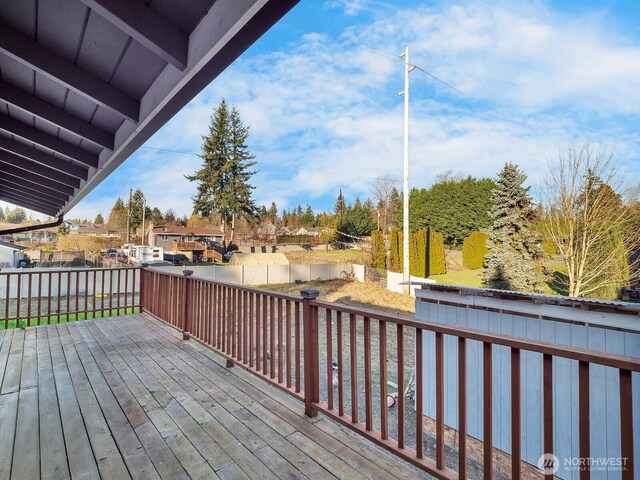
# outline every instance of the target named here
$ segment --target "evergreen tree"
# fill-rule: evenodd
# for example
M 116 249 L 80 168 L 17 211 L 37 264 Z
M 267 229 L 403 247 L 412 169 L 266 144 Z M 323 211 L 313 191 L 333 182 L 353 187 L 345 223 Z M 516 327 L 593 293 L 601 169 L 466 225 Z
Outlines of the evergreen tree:
M 337 225 L 341 225 L 345 221 L 346 217 L 347 210 L 344 198 L 341 189 L 339 195 L 337 199 L 336 204 L 334 211 L 336 217 Z
M 0 208 L 0 222 L 3 222 L 5 220 L 4 213 L 1 207 Z
M 267 215 L 269 219 L 272 223 L 274 223 L 278 221 L 278 211 L 277 206 L 275 202 L 272 202 L 268 210 Z
M 118 197 L 109 215 L 107 224 L 112 228 L 126 228 L 127 222 L 128 211 L 121 197 Z
M 98 213 L 95 218 L 94 223 L 95 224 L 104 224 L 104 219 L 101 213 Z
M 495 186 L 495 182 L 490 179 L 476 179 L 471 176 L 464 179 L 449 179 L 436 183 L 430 189 L 412 189 L 410 193 L 410 226 L 413 232 L 429 226 L 443 234 L 446 242 L 450 244 L 458 244 L 474 231 L 482 230 L 490 227 L 491 193 Z M 398 211 L 398 222 L 402 224 L 402 212 Z
M 158 207 L 153 207 L 148 214 L 149 221 L 155 225 L 155 226 L 164 224 L 164 219 L 162 214 Z
M 482 274 L 484 287 L 529 292 L 542 292 L 542 281 L 537 262 L 542 256 L 542 251 L 528 228 L 534 213 L 528 187 L 523 187 L 526 177 L 515 164 L 507 163 L 499 174 L 496 187 L 492 195 L 493 207 L 491 213 L 493 220 L 487 243 L 489 250 Z
M 314 222 L 315 218 L 313 211 L 310 205 L 307 205 L 305 210 L 300 219 L 300 224 L 305 227 L 313 227 Z
M 379 269 L 383 270 L 386 269 L 386 257 L 384 237 L 382 232 L 374 231 L 371 235 L 371 256 L 370 263 L 373 268 Z
M 143 211 L 145 207 L 145 203 L 146 201 L 143 193 L 140 189 L 136 189 L 133 193 L 131 200 L 130 211 L 130 228 L 133 233 L 137 227 L 141 226 L 143 217 Z
M 194 199 L 194 212 L 206 217 L 216 213 L 220 214 L 223 231 L 229 223 L 231 227 L 230 242 L 233 242 L 236 218 L 244 218 L 252 222 L 258 219 L 257 209 L 251 197 L 253 187 L 249 183 L 249 179 L 255 173 L 249 170 L 256 163 L 251 161 L 254 157 L 249 151 L 246 143 L 248 136 L 248 128 L 243 125 L 238 112 L 235 108 L 229 109 L 224 98 L 212 116 L 208 135 L 203 137 L 202 154 L 203 165 L 194 175 L 186 176 L 187 180 L 198 182 L 197 193 Z
M 396 228 L 392 228 L 389 234 L 390 249 L 389 260 L 389 265 L 388 269 L 393 272 L 402 272 L 402 244 L 401 233 Z
M 163 216 L 164 221 L 165 225 L 175 225 L 176 223 L 176 217 L 174 211 L 171 209 L 167 209 L 169 210 L 166 210 Z

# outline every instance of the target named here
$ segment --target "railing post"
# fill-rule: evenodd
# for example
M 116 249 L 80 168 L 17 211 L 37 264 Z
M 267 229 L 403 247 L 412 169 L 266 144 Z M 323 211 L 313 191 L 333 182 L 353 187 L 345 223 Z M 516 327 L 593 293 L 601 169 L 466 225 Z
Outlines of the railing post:
M 189 340 L 190 338 L 189 332 L 191 327 L 188 304 L 189 302 L 190 278 L 193 273 L 193 270 L 183 270 L 183 280 L 182 303 L 182 320 L 183 340 Z
M 303 323 L 304 327 L 303 344 L 304 368 L 304 384 L 305 414 L 310 417 L 316 416 L 318 412 L 313 402 L 319 402 L 319 356 L 317 307 L 310 304 L 312 300 L 318 298 L 320 291 L 312 289 L 307 289 L 300 292 L 303 299 Z
M 147 272 L 144 268 L 148 266 L 148 264 L 143 264 L 140 269 L 139 290 L 139 295 L 140 311 L 143 312 L 146 307 L 146 301 L 145 282 L 145 277 Z M 125 314 L 126 312 L 126 300 L 128 293 L 125 287 Z M 133 287 L 134 289 L 133 299 L 132 303 L 135 303 L 135 283 Z M 129 272 L 126 268 L 124 274 L 128 276 Z M 117 294 L 121 295 L 120 290 Z M 118 274 L 120 275 L 120 271 Z

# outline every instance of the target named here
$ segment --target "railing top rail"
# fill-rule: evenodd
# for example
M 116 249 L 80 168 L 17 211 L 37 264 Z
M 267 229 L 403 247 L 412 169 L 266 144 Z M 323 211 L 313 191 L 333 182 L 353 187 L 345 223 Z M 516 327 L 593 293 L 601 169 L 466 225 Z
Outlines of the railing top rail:
M 3 268 L 0 272 L 0 276 L 16 275 L 39 274 L 55 273 L 62 272 L 60 273 L 77 272 L 91 272 L 112 271 L 135 270 L 140 270 L 141 266 L 119 266 L 117 267 L 101 267 L 97 268 L 91 267 L 39 267 L 22 269 L 8 270 Z
M 312 300 L 312 305 L 331 310 L 374 319 L 452 336 L 494 344 L 517 349 L 551 355 L 559 357 L 633 371 L 640 372 L 640 357 L 633 357 L 591 350 L 565 345 L 561 345 L 495 333 L 491 333 L 462 327 L 453 327 L 446 325 L 414 319 L 406 316 L 389 314 L 374 310 L 333 303 L 321 300 Z
M 263 295 L 268 295 L 275 298 L 297 302 L 301 302 L 302 298 L 299 296 L 272 291 L 265 289 L 254 288 L 232 283 L 216 281 L 195 276 L 189 278 L 194 281 L 236 289 L 242 291 Z M 160 271 L 156 269 L 145 269 L 145 271 L 155 274 L 181 278 L 185 275 L 177 273 Z

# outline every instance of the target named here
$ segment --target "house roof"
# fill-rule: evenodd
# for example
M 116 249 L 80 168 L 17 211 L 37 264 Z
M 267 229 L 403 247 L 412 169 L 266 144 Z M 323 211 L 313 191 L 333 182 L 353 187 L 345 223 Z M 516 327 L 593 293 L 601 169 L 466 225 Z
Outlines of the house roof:
M 0 2 L 0 200 L 57 217 L 67 212 L 90 192 L 300 0 L 224 1 L 220 0 L 21 0 L 17 2 Z
M 184 227 L 176 225 L 170 225 L 166 226 L 153 227 L 153 234 L 178 235 L 189 235 L 189 234 L 197 236 L 223 236 L 223 231 L 219 226 L 205 227 Z
M 25 247 L 13 244 L 8 242 L 0 241 L 0 248 L 6 248 L 19 251 L 23 251 L 27 248 Z

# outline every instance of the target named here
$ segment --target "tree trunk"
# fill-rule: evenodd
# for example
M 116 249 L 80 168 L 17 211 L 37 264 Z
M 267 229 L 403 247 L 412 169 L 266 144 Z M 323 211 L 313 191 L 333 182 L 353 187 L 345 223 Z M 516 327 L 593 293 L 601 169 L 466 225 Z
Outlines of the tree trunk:
M 234 241 L 235 225 L 236 216 L 235 213 L 232 215 L 231 226 L 231 231 L 230 240 L 230 244 L 233 244 Z

